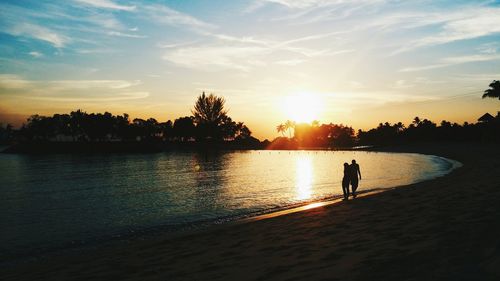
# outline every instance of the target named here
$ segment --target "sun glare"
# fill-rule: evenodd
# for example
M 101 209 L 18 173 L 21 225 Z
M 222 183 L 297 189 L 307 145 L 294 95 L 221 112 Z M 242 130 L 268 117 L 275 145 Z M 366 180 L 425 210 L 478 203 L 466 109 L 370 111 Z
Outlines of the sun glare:
M 312 163 L 310 158 L 298 158 L 296 164 L 297 164 L 296 175 L 296 179 L 297 199 L 302 200 L 309 199 L 312 193 L 313 171 Z
M 299 93 L 301 94 L 292 95 L 285 98 L 284 107 L 284 111 L 287 118 L 298 123 L 310 123 L 315 120 L 318 120 L 321 113 L 323 109 L 323 105 L 318 96 L 311 93 Z

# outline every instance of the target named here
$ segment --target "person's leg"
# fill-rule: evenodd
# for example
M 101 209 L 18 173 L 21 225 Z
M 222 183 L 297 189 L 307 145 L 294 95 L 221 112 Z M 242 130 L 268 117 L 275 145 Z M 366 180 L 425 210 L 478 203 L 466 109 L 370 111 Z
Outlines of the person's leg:
M 349 191 L 348 182 L 347 185 L 345 181 L 343 181 L 342 184 L 343 193 L 344 199 L 348 199 L 349 193 Z
M 358 185 L 358 179 L 353 179 L 352 181 L 351 179 L 352 191 L 353 196 L 355 199 L 357 195 L 356 192 Z

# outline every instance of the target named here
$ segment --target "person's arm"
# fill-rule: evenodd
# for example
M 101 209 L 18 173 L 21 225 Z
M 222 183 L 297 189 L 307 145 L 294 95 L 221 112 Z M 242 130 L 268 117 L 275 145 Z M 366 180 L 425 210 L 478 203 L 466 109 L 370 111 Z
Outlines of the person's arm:
M 358 164 L 358 170 L 357 168 L 358 171 L 360 181 L 361 179 L 361 174 L 359 165 Z

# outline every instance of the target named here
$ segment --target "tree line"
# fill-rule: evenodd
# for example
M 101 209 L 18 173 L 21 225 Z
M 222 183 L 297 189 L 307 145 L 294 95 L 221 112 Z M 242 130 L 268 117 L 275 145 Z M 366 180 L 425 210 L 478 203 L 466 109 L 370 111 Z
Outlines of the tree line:
M 487 142 L 500 141 L 500 118 L 498 117 L 489 121 L 473 123 L 464 122 L 462 125 L 443 120 L 439 125 L 427 119 L 422 119 L 415 117 L 412 123 L 406 126 L 400 122 L 393 124 L 387 123 L 380 123 L 376 128 L 366 131 L 359 130 L 357 135 L 358 145 L 383 145 L 425 141 L 478 141 Z
M 321 124 L 317 121 L 307 124 L 298 124 L 290 120 L 276 126 L 276 131 L 282 135 L 271 142 L 266 140 L 262 143 L 251 135 L 251 130 L 242 122 L 233 121 L 228 115 L 225 107 L 225 99 L 212 94 L 207 95 L 203 92 L 197 99 L 192 110 L 192 115 L 178 118 L 173 121 L 159 122 L 155 118 L 144 119 L 136 118 L 131 121 L 128 114 L 114 115 L 108 112 L 102 113 L 87 113 L 81 110 L 74 111 L 68 114 L 55 114 L 51 116 L 32 115 L 20 129 L 16 130 L 10 125 L 0 125 L 0 143 L 9 143 L 13 141 L 62 141 L 85 142 L 134 141 L 164 141 L 184 143 L 194 142 L 203 143 L 218 143 L 229 142 L 256 145 L 273 149 L 296 149 L 302 147 L 320 147 L 324 148 L 341 147 L 350 147 L 358 145 L 386 145 L 422 141 L 500 141 L 500 114 L 495 117 L 489 115 L 487 120 L 475 123 L 458 124 L 443 120 L 439 125 L 430 120 L 417 117 L 407 126 L 401 122 L 392 124 L 388 122 L 381 123 L 375 128 L 366 131 L 360 130 L 356 131 L 350 126 L 339 124 Z M 500 98 L 500 81 L 494 80 L 484 92 L 482 98 Z
M 412 123 L 406 126 L 401 122 L 393 124 L 387 123 L 381 123 L 375 128 L 365 131 L 359 130 L 356 137 L 358 145 L 384 145 L 422 141 L 487 141 L 496 142 L 500 141 L 500 111 L 496 117 L 486 114 L 476 123 L 472 123 L 464 122 L 462 125 L 444 120 L 438 125 L 430 120 L 417 117 L 413 119 Z M 494 80 L 489 84 L 489 88 L 484 91 L 482 98 L 489 98 L 500 99 L 500 80 Z
M 19 130 L 13 130 L 10 124 L 6 127 L 0 126 L 0 139 L 4 141 L 14 139 L 24 141 L 62 141 L 85 142 L 128 141 L 160 141 L 183 142 L 225 142 L 232 141 L 241 142 L 257 140 L 251 136 L 252 132 L 243 122 L 233 121 L 224 108 L 225 102 L 224 98 L 212 94 L 207 95 L 203 92 L 197 99 L 191 116 L 180 117 L 173 121 L 159 122 L 153 118 L 144 119 L 138 118 L 131 120 L 128 114 L 114 115 L 108 112 L 102 113 L 88 113 L 78 109 L 68 114 L 55 114 L 51 116 L 31 115 Z
M 314 121 L 310 124 L 303 123 L 299 124 L 290 121 L 277 125 L 276 130 L 283 135 L 275 139 L 269 146 L 274 149 L 318 148 L 333 148 L 372 145 L 385 145 L 411 143 L 411 142 L 434 141 L 500 141 L 500 116 L 498 116 L 486 121 L 474 123 L 463 122 L 463 124 L 453 123 L 443 120 L 439 125 L 427 119 L 422 119 L 416 116 L 410 125 L 407 126 L 401 122 L 392 124 L 388 122 L 381 123 L 375 128 L 364 131 L 360 129 L 356 132 L 352 127 L 341 124 L 322 124 L 320 125 L 318 121 Z
M 452 123 L 443 119 L 439 125 L 427 119 L 422 119 L 416 116 L 411 123 L 407 126 L 401 122 L 392 124 L 388 122 L 381 123 L 375 128 L 366 131 L 358 130 L 356 134 L 352 127 L 341 124 L 322 124 L 320 125 L 318 121 L 314 121 L 310 124 L 298 124 L 289 120 L 276 126 L 276 131 L 282 136 L 275 139 L 268 147 L 276 149 L 294 149 L 302 147 L 334 148 L 370 145 L 383 145 L 398 144 L 422 141 L 500 141 L 500 113 L 496 117 L 486 114 L 486 119 L 476 123 L 471 123 L 466 122 L 462 124 Z M 488 89 L 484 91 L 482 98 L 497 98 L 500 100 L 500 80 L 493 80 L 489 85 Z
M 287 149 L 291 149 L 303 147 L 347 147 L 354 146 L 356 142 L 355 130 L 352 127 L 341 124 L 335 124 L 331 123 L 327 124 L 320 124 L 319 121 L 313 121 L 311 124 L 307 123 L 298 123 L 288 120 L 287 121 L 276 126 L 276 129 L 282 136 L 275 139 L 270 145 L 271 148 L 276 149 L 286 148 Z

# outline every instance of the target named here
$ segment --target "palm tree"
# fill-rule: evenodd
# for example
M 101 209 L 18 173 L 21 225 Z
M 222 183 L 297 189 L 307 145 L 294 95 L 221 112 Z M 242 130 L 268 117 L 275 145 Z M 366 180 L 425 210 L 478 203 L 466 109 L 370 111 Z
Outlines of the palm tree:
M 492 80 L 494 81 L 489 84 L 490 89 L 485 90 L 483 96 L 482 94 L 482 98 L 487 98 L 485 97 L 494 98 L 498 98 L 500 101 L 500 80 Z
M 395 128 L 397 132 L 403 132 L 405 128 L 404 124 L 401 122 L 397 122 L 399 123 L 394 124 L 394 128 Z
M 291 130 L 294 129 L 295 125 L 295 122 L 288 120 L 287 120 L 284 125 L 285 126 L 285 130 L 288 130 L 289 134 L 289 138 L 293 138 L 291 136 Z
M 420 125 L 421 124 L 421 120 L 418 116 L 416 117 L 415 117 L 412 123 L 416 126 Z
M 282 134 L 283 137 L 284 135 L 284 133 L 286 129 L 284 124 L 279 124 L 276 128 L 277 132 Z
M 237 123 L 236 124 L 236 135 L 234 136 L 239 137 L 245 139 L 249 138 L 250 137 L 252 132 L 250 130 L 243 122 L 239 122 Z

